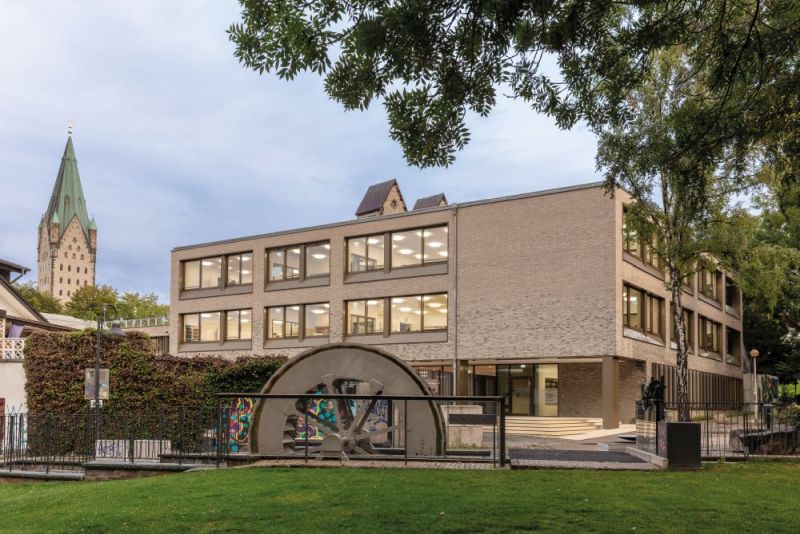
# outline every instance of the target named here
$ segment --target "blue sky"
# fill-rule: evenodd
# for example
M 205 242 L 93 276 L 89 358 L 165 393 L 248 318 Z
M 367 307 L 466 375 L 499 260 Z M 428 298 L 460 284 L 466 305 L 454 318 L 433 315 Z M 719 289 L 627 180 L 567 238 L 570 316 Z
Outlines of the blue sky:
M 88 208 L 98 224 L 97 281 L 124 290 L 157 293 L 168 300 L 170 250 L 176 246 L 350 219 L 368 184 L 397 177 L 407 202 L 443 191 L 453 203 L 599 180 L 594 167 L 595 139 L 586 130 L 560 131 L 549 118 L 537 115 L 523 103 L 503 98 L 489 118 L 471 117 L 472 141 L 450 168 L 420 170 L 406 165 L 399 147 L 390 139 L 382 105 L 375 105 L 367 112 L 345 112 L 325 95 L 320 77 L 307 74 L 290 83 L 248 71 L 238 64 L 224 30 L 240 16 L 237 1 L 86 1 L 80 3 L 10 0 L 0 7 L 0 257 L 35 268 L 27 278 L 35 279 L 36 227 L 47 204 L 66 140 L 66 120 L 74 118 L 73 137 Z

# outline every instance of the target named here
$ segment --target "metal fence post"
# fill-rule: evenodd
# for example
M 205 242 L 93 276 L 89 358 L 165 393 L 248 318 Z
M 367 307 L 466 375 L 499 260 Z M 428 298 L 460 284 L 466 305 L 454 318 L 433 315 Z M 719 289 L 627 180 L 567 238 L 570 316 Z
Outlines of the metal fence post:
M 404 425 L 403 441 L 404 449 L 404 465 L 408 466 L 407 465 L 408 459 L 408 441 L 407 437 L 408 427 L 407 423 L 408 417 L 408 412 L 407 408 L 408 404 L 408 399 L 404 399 L 403 423 Z
M 500 399 L 500 466 L 500 467 L 504 467 L 506 464 L 506 447 L 505 424 L 505 397 Z
M 709 404 L 707 401 L 705 405 L 706 441 L 706 456 L 710 456 L 710 441 L 711 437 L 710 430 L 711 422 L 709 419 Z
M 305 399 L 304 424 L 304 462 L 306 463 L 308 462 L 309 444 L 309 416 L 310 404 L 309 399 Z

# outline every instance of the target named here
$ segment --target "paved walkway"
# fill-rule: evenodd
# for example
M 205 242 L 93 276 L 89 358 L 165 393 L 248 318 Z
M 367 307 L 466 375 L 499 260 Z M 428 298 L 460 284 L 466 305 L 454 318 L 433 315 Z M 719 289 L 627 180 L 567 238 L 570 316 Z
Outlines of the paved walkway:
M 546 449 L 510 449 L 509 454 L 512 469 L 591 469 L 614 470 L 654 470 L 656 467 L 624 452 L 590 450 Z

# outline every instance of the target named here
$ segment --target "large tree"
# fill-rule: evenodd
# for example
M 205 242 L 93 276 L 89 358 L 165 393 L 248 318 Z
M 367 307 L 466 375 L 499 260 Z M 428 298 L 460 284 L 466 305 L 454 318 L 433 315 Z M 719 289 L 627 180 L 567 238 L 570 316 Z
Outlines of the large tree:
M 583 119 L 591 128 L 624 120 L 630 111 L 626 105 L 629 92 L 647 75 L 655 52 L 682 43 L 691 74 L 706 73 L 710 97 L 719 102 L 718 111 L 727 111 L 726 104 L 750 105 L 748 97 L 734 90 L 744 79 L 758 94 L 772 87 L 773 109 L 761 108 L 769 116 L 779 116 L 787 104 L 775 80 L 789 87 L 797 82 L 795 61 L 800 23 L 800 8 L 795 0 L 761 0 L 741 2 L 726 0 L 645 0 L 629 1 L 585 0 L 542 1 L 428 0 L 329 0 L 318 2 L 303 0 L 241 0 L 241 21 L 230 26 L 229 35 L 236 47 L 235 55 L 244 65 L 261 73 L 272 72 L 288 80 L 307 70 L 325 77 L 325 91 L 348 110 L 365 109 L 378 100 L 386 109 L 391 137 L 400 143 L 410 164 L 422 166 L 449 164 L 468 141 L 467 114 L 488 115 L 501 93 L 528 101 L 534 110 L 552 115 L 560 127 L 570 127 Z M 750 127 L 759 129 L 764 121 L 751 118 Z
M 325 77 L 325 91 L 348 110 L 367 108 L 375 99 L 384 102 L 392 137 L 402 145 L 407 162 L 417 166 L 448 165 L 469 139 L 466 113 L 489 114 L 500 91 L 529 102 L 534 110 L 553 116 L 559 126 L 569 128 L 581 120 L 601 136 L 598 165 L 606 171 L 608 190 L 624 185 L 637 201 L 629 211 L 642 240 L 656 238 L 656 251 L 666 263 L 679 332 L 677 362 L 679 373 L 678 401 L 688 401 L 687 361 L 680 284 L 698 265 L 709 264 L 712 253 L 725 262 L 730 246 L 746 232 L 747 218 L 729 205 L 732 196 L 750 187 L 760 160 L 776 143 L 775 133 L 792 128 L 799 112 L 800 6 L 795 0 L 758 0 L 743 3 L 726 0 L 551 1 L 375 0 L 282 1 L 242 0 L 242 21 L 231 26 L 229 32 L 238 60 L 260 73 L 271 72 L 289 80 L 305 69 Z
M 63 307 L 58 300 L 48 293 L 45 293 L 39 290 L 37 285 L 33 282 L 28 282 L 21 284 L 15 284 L 15 288 L 20 294 L 33 308 L 39 312 L 52 313 L 63 313 Z
M 159 304 L 157 294 L 141 294 L 133 292 L 127 292 L 120 296 L 118 291 L 112 287 L 107 285 L 98 286 L 84 286 L 74 292 L 71 299 L 65 304 L 65 311 L 72 316 L 88 320 L 96 320 L 104 304 L 113 305 L 121 319 L 129 319 L 165 316 L 168 312 L 168 306 Z

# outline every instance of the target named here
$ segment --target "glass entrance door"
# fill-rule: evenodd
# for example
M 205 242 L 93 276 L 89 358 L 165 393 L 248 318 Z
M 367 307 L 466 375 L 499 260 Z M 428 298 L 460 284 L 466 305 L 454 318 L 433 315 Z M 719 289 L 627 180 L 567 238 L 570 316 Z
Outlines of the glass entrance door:
M 532 379 L 529 377 L 512 377 L 511 382 L 511 415 L 530 415 L 531 411 L 531 401 Z

